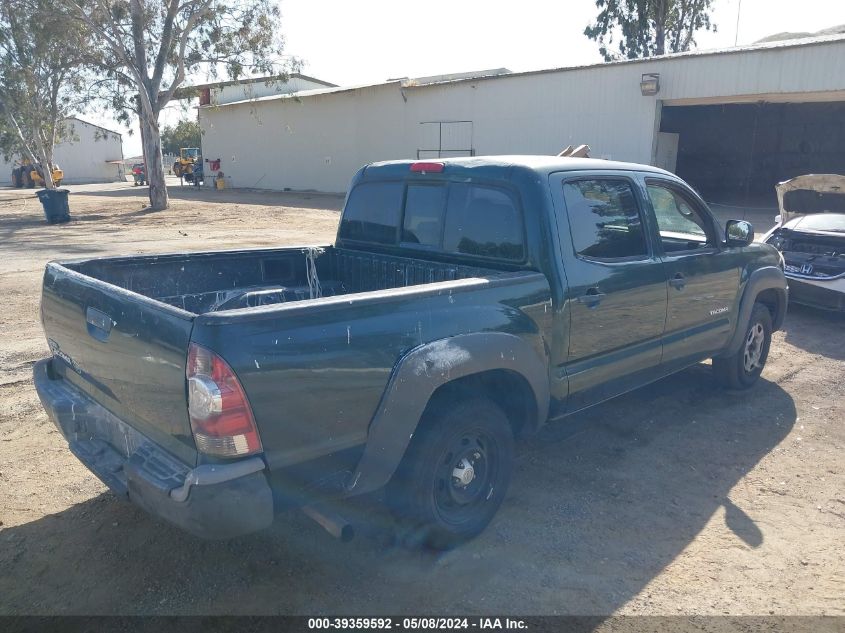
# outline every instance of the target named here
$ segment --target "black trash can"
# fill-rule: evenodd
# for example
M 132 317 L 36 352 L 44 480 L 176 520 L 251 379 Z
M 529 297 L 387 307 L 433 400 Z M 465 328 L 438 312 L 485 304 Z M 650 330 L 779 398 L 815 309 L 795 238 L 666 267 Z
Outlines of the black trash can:
M 69 189 L 58 189 L 54 190 L 46 189 L 37 191 L 38 197 L 42 204 L 47 222 L 51 224 L 58 223 L 68 222 L 70 218 L 68 199 Z

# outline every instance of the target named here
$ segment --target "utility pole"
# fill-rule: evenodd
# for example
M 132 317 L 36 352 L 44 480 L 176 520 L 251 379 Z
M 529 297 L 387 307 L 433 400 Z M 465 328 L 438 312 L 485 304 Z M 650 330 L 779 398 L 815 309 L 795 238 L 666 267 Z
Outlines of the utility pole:
M 738 33 L 739 29 L 740 19 L 742 0 L 739 0 L 738 3 L 737 16 L 735 34 L 735 41 L 734 46 L 737 46 L 738 42 Z

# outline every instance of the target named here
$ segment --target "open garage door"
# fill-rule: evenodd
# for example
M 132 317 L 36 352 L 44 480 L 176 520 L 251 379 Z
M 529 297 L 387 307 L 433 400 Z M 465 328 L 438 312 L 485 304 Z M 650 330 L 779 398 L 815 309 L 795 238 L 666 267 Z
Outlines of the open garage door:
M 709 201 L 740 206 L 776 207 L 775 186 L 778 182 L 807 173 L 845 173 L 845 101 L 818 103 L 751 103 L 743 104 L 663 106 L 658 146 L 662 147 L 677 134 L 676 173 L 694 186 Z

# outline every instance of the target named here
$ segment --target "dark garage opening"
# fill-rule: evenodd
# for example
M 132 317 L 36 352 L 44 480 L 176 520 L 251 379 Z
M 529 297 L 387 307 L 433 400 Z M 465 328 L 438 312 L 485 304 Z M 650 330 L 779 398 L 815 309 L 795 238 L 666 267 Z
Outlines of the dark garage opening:
M 731 205 L 776 207 L 775 185 L 779 182 L 799 175 L 811 173 L 845 173 L 845 102 L 822 103 L 767 103 L 694 106 L 663 106 L 660 131 L 679 134 L 676 173 L 695 187 L 707 201 Z

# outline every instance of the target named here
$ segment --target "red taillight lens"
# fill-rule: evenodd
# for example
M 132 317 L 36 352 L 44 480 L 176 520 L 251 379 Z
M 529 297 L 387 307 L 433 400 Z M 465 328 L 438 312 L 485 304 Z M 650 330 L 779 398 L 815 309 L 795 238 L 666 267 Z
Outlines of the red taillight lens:
M 445 164 L 440 162 L 416 162 L 411 164 L 410 169 L 411 172 L 426 173 L 442 173 L 444 170 Z
M 206 348 L 192 343 L 189 348 L 186 376 L 188 383 L 188 400 L 191 425 L 198 450 L 207 454 L 225 457 L 235 457 L 261 452 L 262 446 L 252 412 L 243 390 L 233 371 L 224 360 Z

